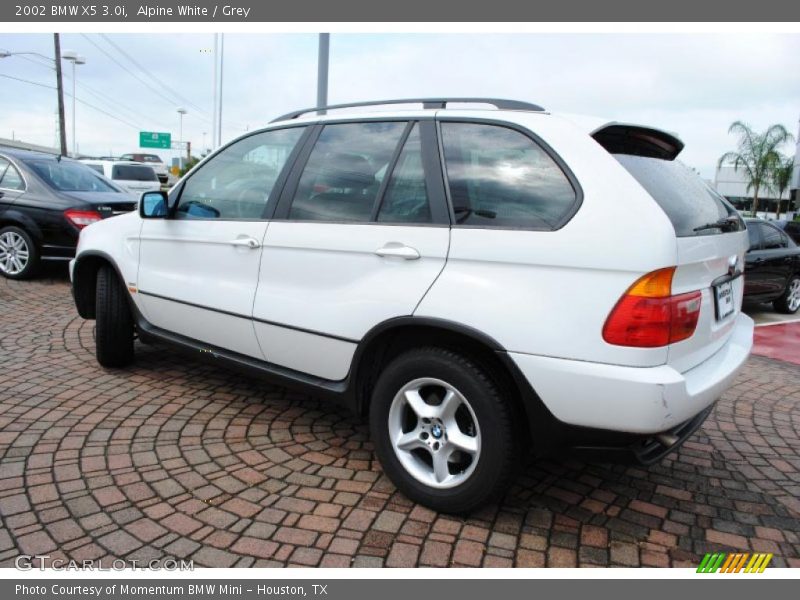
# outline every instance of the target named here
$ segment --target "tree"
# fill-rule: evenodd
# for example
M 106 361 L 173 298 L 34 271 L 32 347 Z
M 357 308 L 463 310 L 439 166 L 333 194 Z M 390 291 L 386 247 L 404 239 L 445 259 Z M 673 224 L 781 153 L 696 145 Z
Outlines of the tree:
M 776 164 L 773 168 L 770 174 L 770 187 L 777 193 L 778 202 L 776 218 L 780 218 L 781 210 L 780 199 L 783 194 L 790 186 L 794 168 L 794 158 L 790 157 L 780 156 Z
M 747 191 L 753 193 L 753 200 L 752 215 L 756 215 L 758 207 L 759 191 L 771 183 L 771 174 L 780 159 L 778 148 L 783 144 L 792 140 L 792 136 L 784 126 L 777 124 L 770 126 L 764 133 L 757 133 L 748 125 L 740 121 L 734 121 L 727 132 L 739 135 L 738 150 L 727 152 L 718 160 L 718 168 L 725 163 L 731 163 L 735 171 L 744 170 L 748 182 Z

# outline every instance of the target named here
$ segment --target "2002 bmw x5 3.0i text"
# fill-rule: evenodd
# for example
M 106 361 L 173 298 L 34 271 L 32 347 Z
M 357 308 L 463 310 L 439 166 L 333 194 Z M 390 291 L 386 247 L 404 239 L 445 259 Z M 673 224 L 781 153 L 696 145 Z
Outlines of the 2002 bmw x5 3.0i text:
M 499 496 L 530 448 L 540 454 L 567 447 L 599 456 L 613 453 L 651 464 L 692 435 L 745 362 L 752 344 L 753 321 L 741 312 L 746 228 L 733 208 L 676 159 L 684 144 L 674 135 L 649 127 L 554 115 L 524 102 L 488 99 L 427 99 L 361 104 L 358 112 L 329 109 L 326 116 L 299 110 L 230 143 L 201 162 L 170 191 L 143 194 L 139 211 L 84 228 L 70 272 L 79 315 L 96 321 L 97 358 L 102 365 L 120 368 L 134 359 L 134 338 L 163 341 L 341 402 L 369 418 L 372 438 L 386 474 L 412 499 L 439 510 L 462 513 Z M 391 104 L 400 110 L 370 112 L 369 105 Z

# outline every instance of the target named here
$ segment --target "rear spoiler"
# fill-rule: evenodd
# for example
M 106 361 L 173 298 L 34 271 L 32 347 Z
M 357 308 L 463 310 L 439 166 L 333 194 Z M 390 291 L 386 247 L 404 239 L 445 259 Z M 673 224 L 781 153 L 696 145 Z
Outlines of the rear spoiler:
M 611 154 L 623 154 L 670 160 L 674 160 L 684 147 L 683 142 L 673 134 L 660 130 L 641 126 L 618 123 L 609 123 L 592 132 L 592 137 Z

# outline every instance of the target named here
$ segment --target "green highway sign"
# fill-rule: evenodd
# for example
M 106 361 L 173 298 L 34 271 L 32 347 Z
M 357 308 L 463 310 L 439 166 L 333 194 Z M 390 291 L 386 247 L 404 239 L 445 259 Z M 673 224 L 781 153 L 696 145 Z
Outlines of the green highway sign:
M 139 135 L 139 146 L 142 148 L 158 148 L 167 149 L 171 148 L 171 134 L 162 132 L 150 132 L 142 131 Z

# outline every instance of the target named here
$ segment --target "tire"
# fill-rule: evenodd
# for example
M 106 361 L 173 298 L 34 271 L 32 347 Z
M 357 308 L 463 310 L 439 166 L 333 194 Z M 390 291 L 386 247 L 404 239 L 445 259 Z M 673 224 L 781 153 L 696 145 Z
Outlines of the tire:
M 38 270 L 41 262 L 39 250 L 30 235 L 24 230 L 15 226 L 7 226 L 0 229 L 0 274 L 7 278 L 19 280 L 28 279 L 34 276 Z
M 464 514 L 499 498 L 506 490 L 522 458 L 520 436 L 516 432 L 511 401 L 503 395 L 489 373 L 468 357 L 447 349 L 431 347 L 408 351 L 394 359 L 380 374 L 371 397 L 370 430 L 376 452 L 386 474 L 399 490 L 412 500 L 441 512 Z
M 96 356 L 98 361 L 102 366 L 110 368 L 124 367 L 134 361 L 134 325 L 132 315 L 125 292 L 114 270 L 109 266 L 104 266 L 99 269 L 97 276 L 96 295 L 96 309 L 95 313 L 96 321 Z
M 792 275 L 789 279 L 785 290 L 781 297 L 773 302 L 774 309 L 778 312 L 786 314 L 795 314 L 800 308 L 800 275 Z

